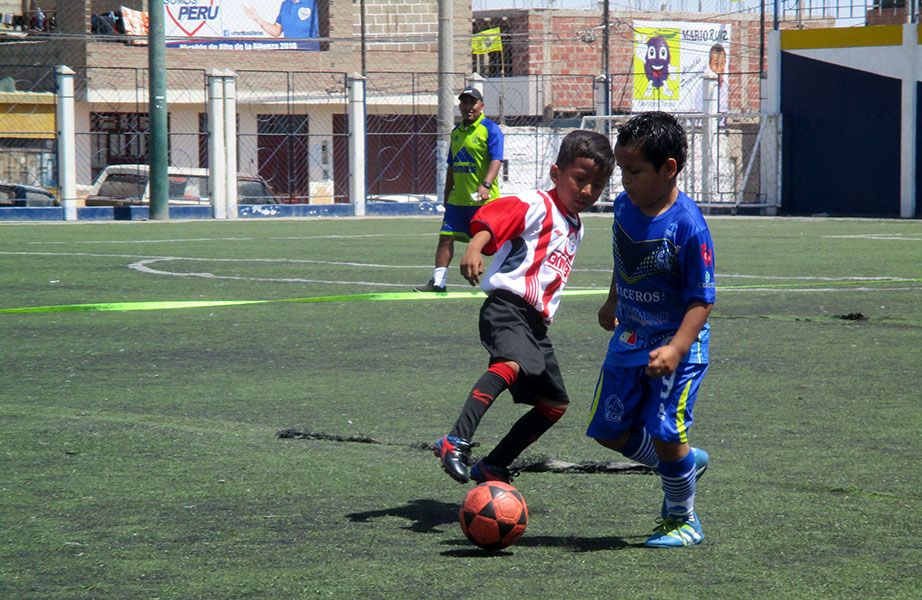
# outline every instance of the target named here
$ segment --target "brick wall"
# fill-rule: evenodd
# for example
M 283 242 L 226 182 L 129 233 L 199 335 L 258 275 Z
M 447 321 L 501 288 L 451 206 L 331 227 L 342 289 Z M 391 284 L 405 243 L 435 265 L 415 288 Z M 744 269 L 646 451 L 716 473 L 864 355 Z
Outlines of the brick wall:
M 600 23 L 600 11 L 536 10 L 479 11 L 473 14 L 475 30 L 501 26 L 504 34 L 505 59 L 512 64 L 512 75 L 537 75 L 549 78 L 555 107 L 562 106 L 567 111 L 585 112 L 593 110 L 592 87 L 584 83 L 584 79 L 599 76 L 603 70 L 602 51 L 604 33 Z M 729 85 L 730 111 L 758 111 L 760 103 L 760 67 L 759 63 L 760 23 L 757 15 L 721 15 L 710 20 L 731 24 L 732 38 Z M 701 14 L 634 13 L 620 12 L 611 14 L 609 29 L 609 69 L 613 82 L 613 111 L 628 112 L 631 106 L 634 32 L 632 25 L 634 20 L 657 21 L 701 21 Z M 770 20 L 766 25 L 766 33 L 772 28 Z
M 228 68 L 236 70 L 314 71 L 358 72 L 361 68 L 361 48 L 360 5 L 352 0 L 330 0 L 326 6 L 320 3 L 321 36 L 329 39 L 328 49 L 320 52 L 282 51 L 239 52 L 197 49 L 167 49 L 167 68 Z M 370 71 L 418 72 L 438 72 L 438 0 L 366 0 L 366 68 Z M 88 66 L 145 68 L 147 64 L 147 48 L 142 46 L 130 46 L 117 42 L 104 42 L 88 38 L 0 46 L 0 64 L 65 64 L 77 68 Z M 147 0 L 67 0 L 58 14 L 58 32 L 87 35 L 90 30 L 91 15 L 124 6 L 137 9 L 147 9 Z M 470 69 L 470 3 L 465 0 L 454 0 L 454 71 L 466 74 Z M 53 0 L 42 5 L 54 5 Z

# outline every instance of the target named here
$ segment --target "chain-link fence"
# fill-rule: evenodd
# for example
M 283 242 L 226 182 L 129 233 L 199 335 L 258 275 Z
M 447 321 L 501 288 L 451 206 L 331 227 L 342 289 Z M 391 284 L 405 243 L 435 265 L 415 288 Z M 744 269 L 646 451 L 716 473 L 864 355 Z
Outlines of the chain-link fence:
M 780 115 L 768 115 L 756 113 L 741 114 L 691 114 L 677 115 L 687 133 L 688 151 L 686 163 L 678 178 L 679 187 L 688 194 L 708 213 L 749 214 L 775 214 L 780 205 L 778 185 L 781 152 L 780 133 Z M 583 119 L 583 127 L 606 133 L 615 143 L 619 126 L 628 119 L 630 114 L 610 117 L 587 117 Z M 618 177 L 613 177 L 608 196 L 613 198 L 624 189 Z
M 242 71 L 236 73 L 236 137 L 235 141 L 238 176 L 261 179 L 267 184 L 270 203 L 321 204 L 352 202 L 349 170 L 361 164 L 366 173 L 366 201 L 437 201 L 438 73 L 368 73 L 365 91 L 365 155 L 355 162 L 349 155 L 348 78 L 344 73 Z M 600 120 L 593 120 L 598 97 L 597 77 L 574 75 L 484 80 L 485 114 L 500 125 L 505 135 L 504 165 L 499 177 L 502 193 L 550 187 L 549 172 L 562 136 L 577 126 L 597 127 Z M 692 113 L 684 117 L 692 146 L 702 150 L 689 156 L 685 186 L 704 207 L 746 209 L 774 206 L 778 200 L 774 182 L 778 157 L 764 153 L 764 139 L 776 140 L 778 127 L 766 128 L 766 116 L 727 110 L 719 90 L 730 90 L 729 106 L 749 74 L 736 74 L 718 86 L 717 115 L 703 121 Z M 99 194 L 98 176 L 110 165 L 146 165 L 149 161 L 148 70 L 95 67 L 76 69 L 76 180 L 80 199 Z M 58 183 L 54 118 L 56 96 L 39 90 L 0 97 L 0 115 L 33 115 L 29 125 L 0 138 L 0 180 L 53 187 Z M 173 170 L 210 168 L 208 73 L 201 69 L 169 69 L 168 74 L 168 159 Z M 42 90 L 55 80 L 53 67 L 31 68 L 32 87 Z M 135 189 L 123 186 L 135 198 L 142 198 L 145 179 L 138 177 Z M 612 104 L 617 104 L 615 92 L 630 76 L 612 77 Z M 463 73 L 451 76 L 452 86 L 459 91 L 466 83 Z M 610 118 L 614 126 L 630 112 Z M 15 74 L 15 70 L 0 67 L 0 72 Z

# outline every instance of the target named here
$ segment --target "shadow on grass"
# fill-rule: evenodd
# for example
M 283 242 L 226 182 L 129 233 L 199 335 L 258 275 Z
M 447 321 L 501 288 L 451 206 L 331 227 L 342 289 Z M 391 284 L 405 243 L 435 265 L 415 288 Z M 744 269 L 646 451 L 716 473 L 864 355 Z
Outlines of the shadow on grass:
M 416 499 L 402 506 L 352 513 L 346 515 L 351 522 L 368 522 L 372 519 L 383 517 L 398 517 L 411 522 L 403 528 L 420 533 L 443 533 L 442 526 L 457 526 L 458 512 L 459 505 L 428 499 Z M 611 551 L 631 547 L 640 547 L 642 543 L 631 543 L 622 538 L 614 536 L 586 537 L 564 536 L 529 536 L 527 532 L 515 545 L 522 547 L 556 547 L 575 552 Z M 459 546 L 459 548 L 441 552 L 443 556 L 464 557 L 483 557 L 510 556 L 514 554 L 511 550 L 487 551 L 474 547 L 462 536 L 455 540 L 445 540 L 442 544 Z
M 622 538 L 614 536 L 588 537 L 562 536 L 531 536 L 526 532 L 513 547 L 499 551 L 488 551 L 470 546 L 470 542 L 462 539 L 447 541 L 442 543 L 466 547 L 441 552 L 442 556 L 463 557 L 484 557 L 512 555 L 515 547 L 552 547 L 564 549 L 575 553 L 618 550 L 633 547 L 643 547 L 642 542 L 631 543 Z
M 442 502 L 429 499 L 413 500 L 402 506 L 361 512 L 351 513 L 347 516 L 351 522 L 367 522 L 371 519 L 381 517 L 400 517 L 412 522 L 405 528 L 415 532 L 424 533 L 440 532 L 438 526 L 457 524 L 459 504 Z

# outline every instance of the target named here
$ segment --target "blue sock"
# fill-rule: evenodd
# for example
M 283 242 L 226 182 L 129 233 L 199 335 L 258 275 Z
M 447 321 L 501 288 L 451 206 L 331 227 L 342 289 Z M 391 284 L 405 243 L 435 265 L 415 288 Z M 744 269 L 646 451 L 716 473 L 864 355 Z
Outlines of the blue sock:
M 625 457 L 641 464 L 655 468 L 659 465 L 659 461 L 652 443 L 652 439 L 645 429 L 641 428 L 631 430 L 627 441 L 619 451 Z
M 662 485 L 665 496 L 667 513 L 676 516 L 688 516 L 694 512 L 694 502 L 696 489 L 695 472 L 695 460 L 693 452 L 689 452 L 685 457 L 677 461 L 660 461 L 659 468 L 662 479 Z

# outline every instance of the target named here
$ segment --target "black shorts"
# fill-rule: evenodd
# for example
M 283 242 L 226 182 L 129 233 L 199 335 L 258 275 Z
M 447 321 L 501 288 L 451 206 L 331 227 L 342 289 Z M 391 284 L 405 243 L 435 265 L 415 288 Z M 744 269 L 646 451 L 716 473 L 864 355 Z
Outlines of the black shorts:
M 512 361 L 519 365 L 520 371 L 516 383 L 509 389 L 516 403 L 534 404 L 540 398 L 565 403 L 569 400 L 551 341 L 547 336 L 547 326 L 539 312 L 517 295 L 502 289 L 491 293 L 481 307 L 479 325 L 481 342 L 490 354 L 490 363 Z

